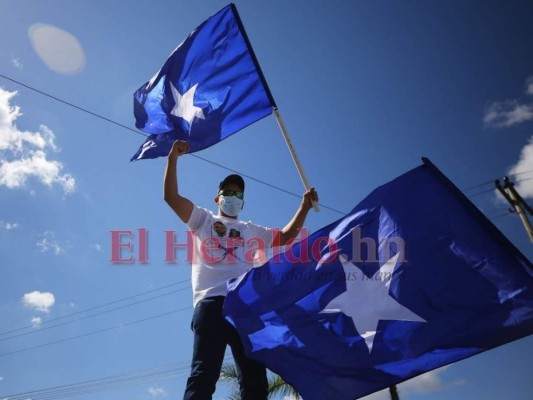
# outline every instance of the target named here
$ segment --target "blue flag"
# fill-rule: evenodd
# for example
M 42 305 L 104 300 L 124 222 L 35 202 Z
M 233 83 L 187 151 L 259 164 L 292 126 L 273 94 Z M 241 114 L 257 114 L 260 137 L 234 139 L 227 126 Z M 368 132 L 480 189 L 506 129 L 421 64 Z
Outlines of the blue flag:
M 261 362 L 296 388 L 305 400 L 352 400 L 369 394 L 436 368 L 468 357 L 533 333 L 533 268 L 531 263 L 426 159 L 425 164 L 376 189 L 345 217 L 320 230 L 230 284 L 224 307 L 225 316 L 238 330 L 248 355 Z
M 131 160 L 154 158 L 168 155 L 172 144 L 177 139 L 189 141 L 190 153 L 202 150 L 222 140 L 258 120 L 272 113 L 274 102 L 243 28 L 235 6 L 231 4 L 223 9 L 200 25 L 177 47 L 154 77 L 137 90 L 134 95 L 134 113 L 136 120 L 136 127 L 150 135 Z

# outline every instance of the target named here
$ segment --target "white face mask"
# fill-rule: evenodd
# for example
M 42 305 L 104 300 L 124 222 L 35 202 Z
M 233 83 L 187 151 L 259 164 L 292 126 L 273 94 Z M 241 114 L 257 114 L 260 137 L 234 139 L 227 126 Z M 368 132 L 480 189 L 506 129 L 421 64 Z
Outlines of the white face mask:
M 220 195 L 218 204 L 221 211 L 226 215 L 232 217 L 237 217 L 243 206 L 243 200 L 238 198 L 235 196 L 230 196 L 226 197 L 222 195 Z

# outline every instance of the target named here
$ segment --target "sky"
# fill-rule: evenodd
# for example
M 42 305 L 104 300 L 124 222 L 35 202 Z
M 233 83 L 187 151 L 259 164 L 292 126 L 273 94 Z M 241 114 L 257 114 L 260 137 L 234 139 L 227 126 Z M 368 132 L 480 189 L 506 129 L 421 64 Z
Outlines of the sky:
M 219 0 L 208 1 L 0 0 L 0 366 L 0 399 L 26 392 L 21 398 L 39 398 L 28 392 L 50 388 L 85 382 L 99 383 L 101 391 L 80 394 L 77 399 L 127 399 L 182 398 L 192 348 L 190 268 L 184 251 L 178 251 L 176 263 L 165 263 L 165 231 L 174 231 L 178 242 L 186 242 L 186 229 L 163 201 L 162 186 L 165 158 L 128 162 L 145 138 L 134 130 L 133 93 L 160 68 L 168 55 L 196 26 L 228 4 Z M 533 248 L 520 221 L 494 190 L 494 181 L 508 174 L 524 198 L 533 199 L 533 3 L 525 1 L 377 1 L 319 0 L 271 1 L 236 1 L 237 8 L 310 183 L 318 189 L 322 210 L 310 213 L 305 226 L 312 232 L 343 216 L 376 187 L 421 164 L 421 157 L 427 157 L 442 170 L 528 259 L 533 259 Z M 233 169 L 247 176 L 246 205 L 240 218 L 270 227 L 283 227 L 297 208 L 304 190 L 275 120 L 271 115 L 207 150 L 178 160 L 179 191 L 197 204 L 215 210 L 213 199 L 219 181 Z M 533 338 L 528 337 L 410 380 L 399 386 L 402 399 L 529 399 L 533 388 L 529 372 L 533 355 Z M 112 232 L 124 231 L 119 240 L 132 243 L 133 263 L 111 263 Z M 139 237 L 147 236 L 147 262 L 138 262 Z M 219 383 L 214 399 L 223 400 L 228 389 Z M 368 396 L 373 400 L 388 398 L 383 392 Z

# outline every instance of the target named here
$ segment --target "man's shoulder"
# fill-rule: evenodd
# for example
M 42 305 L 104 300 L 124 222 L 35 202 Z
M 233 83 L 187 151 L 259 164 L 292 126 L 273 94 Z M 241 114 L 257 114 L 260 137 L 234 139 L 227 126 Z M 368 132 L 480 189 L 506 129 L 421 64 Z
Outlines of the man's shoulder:
M 204 207 L 198 206 L 199 205 L 194 205 L 194 209 L 201 213 L 209 215 L 214 217 L 215 216 L 213 212 L 210 210 Z
M 191 215 L 187 224 L 191 229 L 199 229 L 203 225 L 204 225 L 215 218 L 214 214 L 209 210 L 205 208 L 193 204 L 193 209 Z

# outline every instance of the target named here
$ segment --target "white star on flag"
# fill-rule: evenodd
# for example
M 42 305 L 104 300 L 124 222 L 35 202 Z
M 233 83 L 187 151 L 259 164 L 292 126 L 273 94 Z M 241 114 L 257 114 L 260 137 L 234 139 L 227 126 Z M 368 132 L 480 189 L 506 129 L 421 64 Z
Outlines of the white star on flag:
M 337 313 L 341 312 L 352 319 L 357 330 L 364 339 L 370 353 L 372 349 L 377 327 L 380 320 L 394 320 L 420 322 L 426 321 L 396 301 L 389 293 L 390 284 L 400 252 L 384 263 L 372 277 L 367 277 L 359 267 L 348 261 L 343 255 L 339 257 L 345 273 L 347 290 L 332 300 L 320 313 Z
M 155 142 L 152 140 L 147 140 L 141 147 L 141 151 L 139 154 L 139 158 L 142 158 L 145 152 L 152 148 L 154 148 L 157 146 Z
M 174 108 L 171 110 L 171 114 L 184 119 L 188 122 L 189 126 L 189 135 L 191 129 L 192 123 L 195 118 L 205 119 L 202 108 L 198 107 L 194 105 L 194 98 L 195 92 L 198 86 L 198 83 L 189 88 L 186 93 L 182 95 L 179 92 L 171 82 L 170 85 L 175 104 Z

